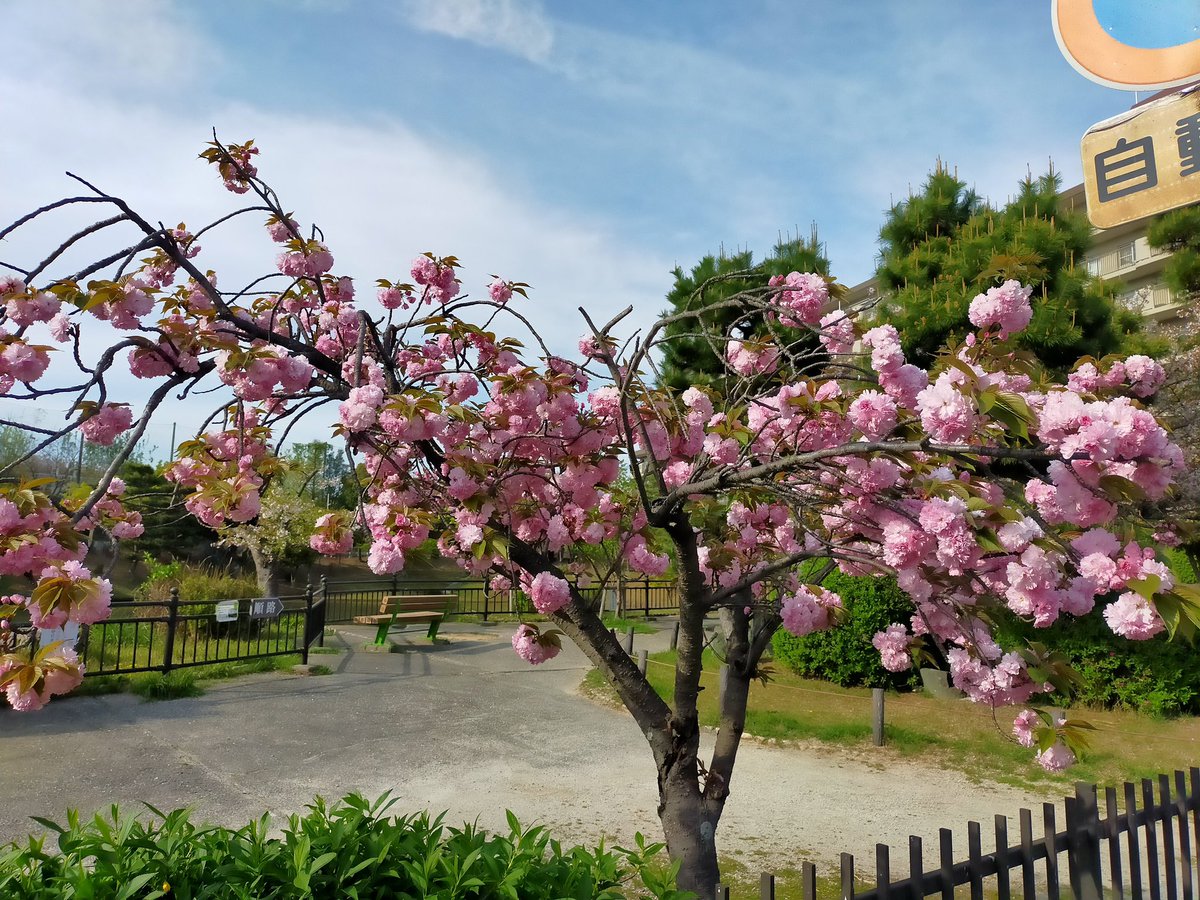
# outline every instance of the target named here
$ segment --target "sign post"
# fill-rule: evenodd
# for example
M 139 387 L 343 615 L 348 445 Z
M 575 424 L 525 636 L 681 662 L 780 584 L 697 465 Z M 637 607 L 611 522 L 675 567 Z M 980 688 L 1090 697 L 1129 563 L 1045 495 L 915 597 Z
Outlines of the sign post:
M 1200 85 L 1151 102 L 1093 126 L 1084 136 L 1081 147 L 1088 217 L 1096 228 L 1107 228 L 1200 201 Z

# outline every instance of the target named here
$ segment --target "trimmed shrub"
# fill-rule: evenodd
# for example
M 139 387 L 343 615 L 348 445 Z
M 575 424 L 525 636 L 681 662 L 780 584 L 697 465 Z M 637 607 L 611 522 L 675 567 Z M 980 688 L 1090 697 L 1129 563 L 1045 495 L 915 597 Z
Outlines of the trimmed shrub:
M 910 690 L 919 685 L 919 674 L 915 671 L 892 673 L 881 667 L 878 651 L 872 645 L 873 636 L 895 622 L 907 623 L 913 614 L 912 602 L 891 577 L 853 577 L 835 572 L 823 581 L 823 586 L 841 596 L 846 612 L 843 622 L 829 630 L 798 637 L 781 629 L 773 637 L 773 657 L 801 676 L 828 680 L 840 686 L 863 686 Z
M 1024 647 L 1029 641 L 1036 641 L 1061 654 L 1081 679 L 1070 698 L 1056 697 L 1061 704 L 1078 703 L 1100 707 L 1130 709 L 1157 716 L 1171 716 L 1200 713 L 1200 655 L 1193 646 L 1181 641 L 1170 642 L 1163 635 L 1147 641 L 1132 641 L 1114 634 L 1103 619 L 1101 606 L 1087 616 L 1063 619 L 1045 629 L 1039 629 L 1010 615 L 998 617 L 994 631 L 998 643 L 1008 649 Z
M 668 900 L 683 900 L 684 895 L 674 889 L 674 870 L 655 864 L 662 844 L 647 845 L 639 833 L 636 849 L 564 848 L 541 826 L 525 830 L 510 812 L 508 835 L 491 835 L 470 824 L 456 829 L 425 813 L 389 818 L 387 796 L 373 803 L 354 793 L 329 807 L 319 797 L 304 816 L 290 816 L 281 836 L 273 838 L 269 815 L 238 829 L 193 825 L 186 809 L 164 814 L 150 808 L 161 819 L 151 825 L 122 817 L 117 809 L 86 822 L 69 812 L 66 826 L 37 819 L 57 835 L 58 850 L 48 848 L 43 838 L 30 837 L 25 845 L 0 846 L 0 895 L 8 900 L 39 900 L 66 897 L 114 897 L 267 900 L 346 897 L 435 897 L 445 900 L 488 898 L 619 900 L 628 896 L 650 896 Z

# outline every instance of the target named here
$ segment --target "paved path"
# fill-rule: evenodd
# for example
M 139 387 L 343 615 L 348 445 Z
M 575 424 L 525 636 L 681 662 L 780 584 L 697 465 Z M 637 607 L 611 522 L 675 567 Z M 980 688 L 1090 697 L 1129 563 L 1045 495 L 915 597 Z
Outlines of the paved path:
M 627 842 L 638 829 L 657 837 L 655 772 L 643 738 L 628 714 L 596 705 L 575 693 L 589 665 L 581 652 L 568 644 L 556 660 L 532 669 L 510 651 L 511 626 L 445 626 L 451 644 L 432 649 L 415 635 L 407 652 L 387 654 L 359 652 L 370 630 L 345 627 L 329 643 L 347 648 L 342 654 L 311 657 L 336 669 L 332 677 L 266 675 L 215 684 L 201 697 L 149 704 L 132 695 L 66 699 L 32 715 L 0 709 L 0 842 L 30 831 L 29 815 L 59 817 L 68 806 L 88 812 L 116 803 L 132 810 L 143 800 L 162 809 L 191 805 L 204 820 L 240 825 L 267 809 L 278 815 L 298 811 L 318 793 L 330 799 L 356 789 L 371 798 L 390 790 L 403 810 L 448 810 L 451 823 L 477 819 L 486 827 L 504 828 L 504 809 L 513 809 L 524 823 L 545 822 L 565 841 L 592 841 L 603 835 Z M 871 860 L 876 840 L 904 849 L 910 832 L 936 843 L 938 825 L 954 825 L 965 849 L 965 823 L 1043 800 L 1009 787 L 974 785 L 958 773 L 938 771 L 887 756 L 850 758 L 821 751 L 771 748 L 750 743 L 743 747 L 720 834 L 721 846 L 754 866 L 796 866 L 800 857 L 832 861 L 842 849 Z M 637 637 L 637 646 L 665 647 L 666 635 Z

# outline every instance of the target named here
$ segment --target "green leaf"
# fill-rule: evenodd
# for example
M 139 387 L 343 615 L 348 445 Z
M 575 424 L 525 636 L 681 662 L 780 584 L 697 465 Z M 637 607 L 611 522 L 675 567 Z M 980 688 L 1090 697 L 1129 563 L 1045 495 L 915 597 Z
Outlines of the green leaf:
M 1104 475 L 1099 478 L 1099 486 L 1106 494 L 1127 502 L 1140 502 L 1148 499 L 1145 491 L 1135 483 L 1123 477 L 1115 475 Z
M 1160 576 L 1151 574 L 1139 579 L 1128 582 L 1127 587 L 1148 601 L 1153 599 L 1156 593 L 1160 589 L 1162 581 Z

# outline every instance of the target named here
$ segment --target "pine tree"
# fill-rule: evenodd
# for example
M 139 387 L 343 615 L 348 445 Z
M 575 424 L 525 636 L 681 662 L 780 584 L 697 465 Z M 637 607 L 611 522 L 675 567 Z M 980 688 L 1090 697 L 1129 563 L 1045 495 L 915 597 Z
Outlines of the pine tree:
M 712 345 L 709 337 L 687 335 L 704 331 L 717 332 L 739 340 L 763 335 L 767 325 L 759 318 L 712 307 L 742 291 L 766 286 L 770 277 L 794 272 L 815 272 L 828 277 L 829 264 L 814 227 L 810 237 L 782 239 L 773 249 L 772 254 L 756 264 L 748 249 L 729 256 L 722 250 L 716 255 L 704 256 L 687 274 L 680 266 L 673 269 L 674 285 L 666 297 L 670 306 L 665 315 L 687 310 L 710 309 L 704 321 L 714 323 L 712 328 L 697 328 L 694 318 L 673 323 L 666 330 L 671 339 L 665 344 L 660 373 L 660 386 L 679 393 L 694 385 L 707 386 L 720 391 L 728 372 L 719 354 L 723 348 Z M 783 328 L 794 340 L 797 335 Z
M 1052 170 L 1037 179 L 1029 176 L 1020 182 L 1017 195 L 1001 209 L 991 207 L 966 188 L 965 183 L 939 163 L 919 193 L 893 206 L 881 230 L 882 260 L 877 272 L 883 297 L 876 317 L 898 327 L 906 353 L 917 363 L 927 365 L 938 348 L 972 330 L 968 318 L 969 303 L 979 293 L 1011 277 L 1034 287 L 1034 319 L 1020 337 L 1020 345 L 1054 370 L 1065 371 L 1081 356 L 1101 357 L 1114 352 L 1143 348 L 1135 336 L 1140 327 L 1140 317 L 1114 303 L 1115 287 L 1089 274 L 1083 264 L 1091 233 L 1086 217 L 1060 208 L 1060 177 Z

